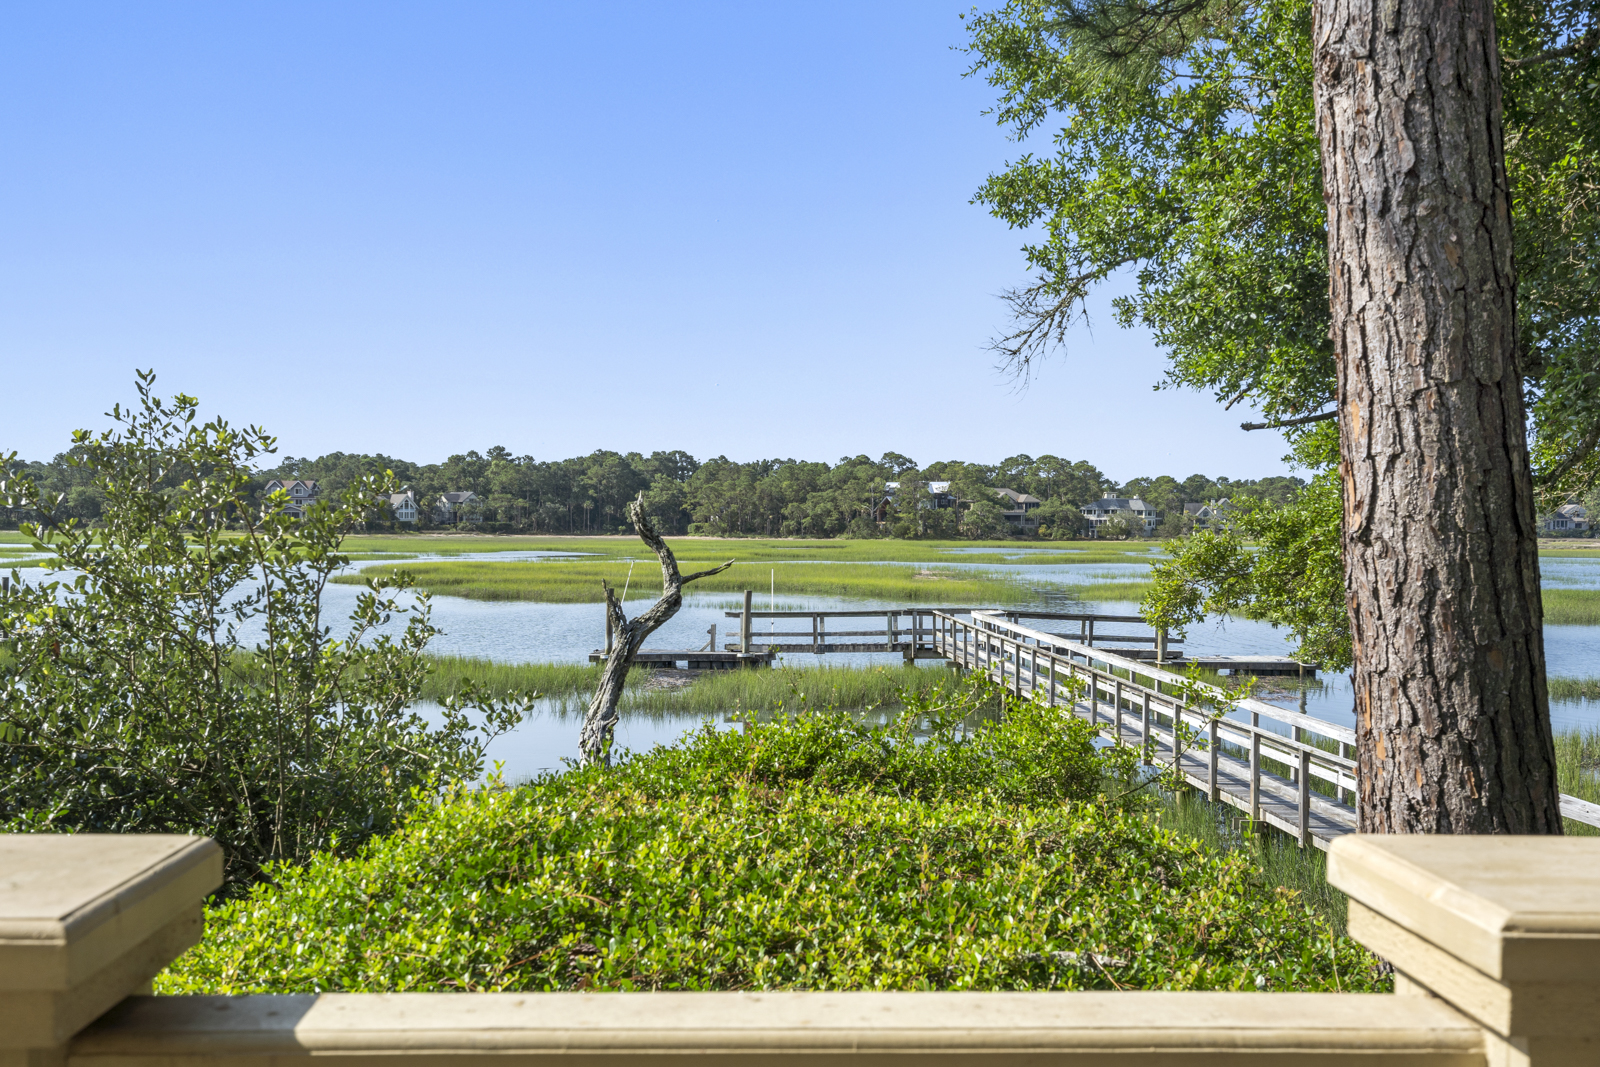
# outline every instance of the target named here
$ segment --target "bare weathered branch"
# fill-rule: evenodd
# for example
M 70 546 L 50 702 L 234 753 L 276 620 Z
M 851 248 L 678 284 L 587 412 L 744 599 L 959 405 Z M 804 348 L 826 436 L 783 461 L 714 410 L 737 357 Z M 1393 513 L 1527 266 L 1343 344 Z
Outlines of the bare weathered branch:
M 607 764 L 621 697 L 628 670 L 645 639 L 674 615 L 681 608 L 683 587 L 691 582 L 727 570 L 734 561 L 684 577 L 680 575 L 675 557 L 644 511 L 642 495 L 628 506 L 628 515 L 642 540 L 656 553 L 662 569 L 663 593 L 655 604 L 631 621 L 626 618 L 623 606 L 608 583 L 602 582 L 606 598 L 606 608 L 613 625 L 614 641 L 580 731 L 580 754 L 584 764 L 598 763 Z
M 1268 421 L 1256 423 L 1246 422 L 1240 424 L 1241 430 L 1250 431 L 1290 427 L 1312 423 L 1336 418 L 1340 412 L 1336 409 L 1289 419 Z

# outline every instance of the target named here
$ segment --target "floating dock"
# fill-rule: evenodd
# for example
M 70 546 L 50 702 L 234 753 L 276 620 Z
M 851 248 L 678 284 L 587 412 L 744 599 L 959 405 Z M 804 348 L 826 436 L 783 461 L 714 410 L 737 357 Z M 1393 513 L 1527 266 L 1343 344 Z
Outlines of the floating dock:
M 770 651 L 739 652 L 704 650 L 670 650 L 642 649 L 634 655 L 633 665 L 649 668 L 672 668 L 681 666 L 691 670 L 730 670 L 770 666 L 777 653 Z M 589 663 L 596 664 L 603 662 L 608 654 L 601 649 L 589 653 Z

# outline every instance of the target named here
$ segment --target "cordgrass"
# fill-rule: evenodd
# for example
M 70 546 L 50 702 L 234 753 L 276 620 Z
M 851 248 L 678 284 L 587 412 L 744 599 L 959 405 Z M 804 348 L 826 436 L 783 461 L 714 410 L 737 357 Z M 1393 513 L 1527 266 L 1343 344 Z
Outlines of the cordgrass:
M 1600 589 L 1581 589 L 1547 588 L 1543 590 L 1544 623 L 1554 625 L 1600 625 Z
M 1073 596 L 1085 600 L 1137 601 L 1149 585 L 1142 581 L 1069 584 L 973 570 L 940 569 L 936 565 L 915 570 L 895 564 L 798 562 L 769 564 L 736 563 L 728 570 L 698 581 L 690 588 L 697 593 L 729 593 L 776 588 L 785 596 L 818 596 L 950 606 L 1018 605 L 1036 603 L 1043 592 Z M 417 562 L 398 567 L 364 567 L 359 575 L 342 575 L 333 580 L 354 585 L 404 569 L 429 593 L 479 600 L 557 603 L 603 603 L 602 579 L 620 590 L 626 582 L 630 595 L 654 597 L 661 593 L 660 570 L 653 558 L 632 565 L 624 560 L 491 561 Z M 680 560 L 680 570 L 703 569 L 703 560 Z
M 1273 828 L 1256 824 L 1254 834 L 1248 817 L 1225 803 L 1212 803 L 1192 790 L 1185 790 L 1176 795 L 1162 794 L 1156 817 L 1163 828 L 1173 830 L 1218 852 L 1242 854 L 1272 883 L 1293 891 L 1342 937 L 1347 934 L 1348 897 L 1326 882 L 1326 853 L 1315 847 L 1303 849 L 1291 838 Z
M 895 664 L 868 668 L 815 665 L 705 672 L 687 686 L 668 688 L 650 685 L 656 671 L 637 666 L 628 673 L 622 710 L 663 714 L 769 711 L 806 705 L 857 709 L 898 706 L 902 689 L 924 696 L 951 683 L 948 670 Z M 429 656 L 430 673 L 421 695 L 436 702 L 459 690 L 468 679 L 487 695 L 502 698 L 516 692 L 536 691 L 549 700 L 550 711 L 562 716 L 582 711 L 599 678 L 600 666 L 583 664 L 504 664 L 474 657 Z
M 1002 563 L 1010 565 L 1104 563 L 1145 563 L 1162 557 L 1158 542 L 916 541 L 889 539 L 774 539 L 675 537 L 667 540 L 679 560 L 722 562 L 733 557 L 744 563 L 796 562 L 800 561 L 934 563 Z M 636 536 L 577 537 L 444 535 L 361 536 L 346 537 L 342 547 L 349 553 L 388 552 L 447 556 L 514 551 L 544 551 L 580 553 L 607 559 L 654 560 L 650 551 Z
M 737 563 L 727 571 L 695 582 L 692 591 L 706 593 L 768 589 L 775 573 L 776 587 L 788 596 L 805 595 L 960 606 L 1028 603 L 1038 598 L 1035 586 L 1017 579 L 967 571 L 914 570 L 890 564 L 835 565 L 824 563 L 793 563 L 757 566 Z M 334 581 L 360 584 L 366 576 L 387 575 L 400 568 L 415 577 L 418 586 L 433 593 L 479 600 L 560 603 L 602 603 L 602 579 L 620 591 L 627 582 L 630 596 L 657 597 L 662 591 L 659 565 L 652 559 L 634 566 L 630 582 L 628 562 L 617 560 L 499 562 L 475 561 L 407 564 L 402 568 L 380 566 L 364 568 L 361 575 L 340 576 Z M 699 563 L 681 562 L 683 571 L 695 569 Z
M 1591 728 L 1586 730 L 1569 730 L 1555 734 L 1558 779 L 1561 792 L 1592 803 L 1600 803 L 1600 729 Z M 1578 836 L 1600 836 L 1600 829 L 1566 819 L 1563 823 L 1567 834 Z
M 946 669 L 898 665 L 867 668 L 816 666 L 786 666 L 767 669 L 707 672 L 688 687 L 677 689 L 637 689 L 625 695 L 624 708 L 664 713 L 765 711 L 808 706 L 860 709 L 900 706 L 902 690 L 924 697 L 956 684 L 954 674 Z

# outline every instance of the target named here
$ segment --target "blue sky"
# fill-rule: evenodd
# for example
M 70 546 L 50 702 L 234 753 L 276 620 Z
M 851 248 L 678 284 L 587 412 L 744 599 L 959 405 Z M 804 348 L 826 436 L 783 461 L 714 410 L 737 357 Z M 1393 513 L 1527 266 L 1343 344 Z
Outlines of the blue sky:
M 1239 432 L 1240 410 L 1224 413 L 1208 396 L 1153 390 L 1164 360 L 1145 334 L 1117 329 L 1105 309 L 1023 392 L 994 369 L 984 343 L 1006 324 L 996 293 L 1024 280 L 1020 237 L 967 201 L 986 175 L 1020 152 L 982 113 L 992 90 L 963 74 L 961 6 L 932 4 L 171 3 L 0 5 L 0 356 L 6 371 L 0 449 L 44 459 L 132 394 L 133 367 L 155 367 L 162 389 L 199 395 L 208 411 L 275 431 L 285 454 L 375 450 L 424 462 L 495 443 L 545 460 L 607 449 L 823 459 L 895 449 L 925 463 L 949 457 L 991 462 L 1021 452 L 1090 460 L 1118 479 L 1161 473 L 1252 477 L 1284 472 L 1280 437 Z

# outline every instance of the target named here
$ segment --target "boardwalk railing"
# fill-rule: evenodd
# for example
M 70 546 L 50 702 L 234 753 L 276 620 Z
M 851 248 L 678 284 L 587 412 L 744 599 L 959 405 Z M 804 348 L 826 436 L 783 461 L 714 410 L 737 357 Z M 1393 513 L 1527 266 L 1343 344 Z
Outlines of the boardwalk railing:
M 962 668 L 984 671 L 1019 697 L 1037 697 L 1049 706 L 1069 706 L 1115 743 L 1144 747 L 1147 762 L 1176 767 L 1185 780 L 1212 799 L 1243 809 L 1252 819 L 1291 833 L 1302 844 L 1326 848 L 1330 840 L 1356 829 L 1354 731 L 1341 726 L 1249 698 L 1229 702 L 1241 718 L 1221 717 L 1198 704 L 1201 698 L 1221 699 L 1222 691 L 1123 656 L 1013 622 L 997 613 L 978 611 L 968 621 L 951 614 L 938 614 L 934 643 L 943 657 Z
M 1183 779 L 1213 800 L 1237 807 L 1256 821 L 1290 833 L 1301 844 L 1326 848 L 1332 840 L 1356 829 L 1357 767 L 1353 729 L 1249 697 L 1230 701 L 1226 716 L 1201 706 L 1223 699 L 1223 691 L 1161 668 L 1167 655 L 1180 656 L 1159 630 L 1148 634 L 1108 633 L 1105 626 L 1148 625 L 1142 617 L 958 607 L 931 607 L 846 611 L 752 611 L 747 597 L 745 610 L 726 613 L 740 622 L 737 641 L 726 645 L 727 651 L 801 653 L 900 653 L 907 659 L 942 659 L 960 668 L 982 670 L 1023 698 L 1036 694 L 1053 706 L 1068 704 L 1115 743 L 1146 747 L 1149 762 L 1175 767 Z M 1600 828 L 1600 806 L 1563 794 L 1560 807 L 1565 818 Z M 1078 637 L 1036 629 L 1020 620 L 1078 623 Z M 1242 657 L 1197 657 L 1201 667 Z M 1083 685 L 1083 695 L 1069 697 L 1069 679 Z M 1123 646 L 1156 644 L 1154 663 L 1148 651 Z M 770 621 L 767 634 L 758 630 L 761 619 Z M 805 629 L 775 629 L 799 622 Z
M 940 607 L 829 611 L 754 611 L 747 608 L 743 611 L 727 611 L 726 617 L 740 619 L 737 639 L 725 645 L 727 651 L 763 651 L 772 649 L 782 653 L 901 653 L 907 659 L 942 658 L 932 639 L 938 628 L 936 617 L 943 615 L 971 615 L 976 611 L 1011 619 L 1057 620 L 1078 623 L 1080 644 L 1117 647 L 1125 657 L 1162 659 L 1178 650 L 1169 644 L 1164 630 L 1135 634 L 1122 632 L 1108 633 L 1103 627 L 1108 624 L 1149 626 L 1140 615 L 1118 616 L 1088 613 L 1032 612 L 992 608 Z M 1130 645 L 1151 645 L 1152 651 L 1121 647 Z M 804 629 L 776 629 L 799 623 Z M 768 620 L 768 631 L 760 630 L 761 620 Z
M 1209 797 L 1245 811 L 1253 819 L 1291 833 L 1300 844 L 1327 848 L 1332 840 L 1356 829 L 1357 764 L 1353 729 L 1251 698 L 1230 699 L 1217 688 L 1120 655 L 1015 623 L 996 612 L 976 611 L 968 622 L 952 614 L 939 614 L 934 643 L 943 657 L 959 667 L 982 670 L 1023 698 L 1036 694 L 1051 706 L 1069 705 L 1115 743 L 1145 746 L 1148 760 L 1176 768 L 1187 782 Z M 1600 805 L 1562 794 L 1562 816 L 1600 828 Z M 1226 717 L 1194 705 L 1202 701 L 1232 706 Z M 1069 696 L 1060 682 L 1075 679 L 1083 684 L 1082 696 Z

